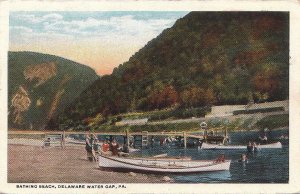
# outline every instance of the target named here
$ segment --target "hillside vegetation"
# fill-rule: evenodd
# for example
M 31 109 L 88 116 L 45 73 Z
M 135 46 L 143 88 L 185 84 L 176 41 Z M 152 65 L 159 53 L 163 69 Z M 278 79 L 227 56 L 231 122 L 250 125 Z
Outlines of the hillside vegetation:
M 30 129 L 44 129 L 48 122 L 60 112 L 82 92 L 88 86 L 98 79 L 95 71 L 88 67 L 78 63 L 56 56 L 45 54 L 30 52 L 8 52 L 8 82 L 9 88 L 8 92 L 9 114 L 9 128 Z
M 251 100 L 258 102 L 288 99 L 289 61 L 289 15 L 284 12 L 192 12 L 177 21 L 172 28 L 166 29 L 156 38 L 149 42 L 126 62 L 114 69 L 113 73 L 102 77 L 93 84 L 57 118 L 59 123 L 74 126 L 81 124 L 87 125 L 105 123 L 108 116 L 129 112 L 138 112 L 164 109 L 185 110 L 197 107 L 208 107 L 212 105 L 235 104 L 245 104 Z

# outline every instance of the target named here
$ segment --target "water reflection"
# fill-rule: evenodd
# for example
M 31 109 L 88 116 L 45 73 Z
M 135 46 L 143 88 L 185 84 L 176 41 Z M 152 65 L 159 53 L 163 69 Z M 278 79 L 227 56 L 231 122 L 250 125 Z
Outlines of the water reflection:
M 231 180 L 231 176 L 230 171 L 219 171 L 217 172 L 210 172 L 193 174 L 187 175 L 173 175 L 172 178 L 178 183 L 210 183 L 223 182 L 227 182 Z

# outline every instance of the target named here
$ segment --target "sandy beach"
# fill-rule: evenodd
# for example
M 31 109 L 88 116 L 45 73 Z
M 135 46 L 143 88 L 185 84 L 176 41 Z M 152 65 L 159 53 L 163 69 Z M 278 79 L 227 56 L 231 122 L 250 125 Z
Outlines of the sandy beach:
M 11 183 L 157 183 L 162 182 L 162 176 L 141 174 L 139 173 L 128 173 L 103 171 L 99 169 L 96 162 L 91 162 L 86 159 L 86 154 L 84 146 L 68 146 L 64 149 L 57 147 L 50 147 L 44 148 L 41 146 L 36 146 L 37 142 L 32 143 L 36 145 L 22 145 L 15 143 L 13 145 L 11 141 L 8 146 L 8 182 Z

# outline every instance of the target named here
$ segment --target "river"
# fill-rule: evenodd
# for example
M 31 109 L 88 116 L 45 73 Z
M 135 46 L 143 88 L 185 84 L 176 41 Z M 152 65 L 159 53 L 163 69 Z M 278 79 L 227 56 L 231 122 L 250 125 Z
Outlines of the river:
M 272 142 L 280 141 L 283 145 L 283 149 L 267 149 L 261 150 L 257 153 L 248 153 L 242 150 L 202 150 L 197 148 L 196 146 L 185 149 L 174 145 L 167 147 L 159 145 L 159 138 L 155 139 L 154 148 L 145 149 L 135 154 L 139 156 L 150 156 L 165 153 L 169 156 L 188 156 L 193 158 L 191 159 L 204 159 L 202 160 L 216 159 L 221 154 L 225 154 L 226 159 L 232 160 L 229 171 L 214 172 L 177 175 L 168 174 L 169 177 L 173 178 L 175 183 L 288 183 L 289 179 L 289 150 L 288 129 L 284 129 L 280 130 L 276 130 L 267 132 L 268 140 Z M 229 132 L 230 140 L 230 144 L 237 145 L 246 145 L 250 141 L 254 141 L 258 139 L 258 131 L 241 131 L 237 132 Z M 241 155 L 242 154 L 247 154 L 248 159 L 248 163 L 242 163 L 238 161 Z M 123 137 L 118 136 L 117 139 L 119 142 L 123 142 Z M 100 140 L 104 138 L 99 136 Z
M 152 149 L 146 149 L 142 151 L 142 155 L 153 155 L 162 153 L 166 153 L 170 156 L 189 156 L 193 159 L 201 159 L 205 160 L 210 159 L 216 159 L 221 154 L 225 154 L 226 158 L 232 160 L 231 166 L 229 171 L 214 172 L 206 173 L 200 173 L 180 175 L 167 175 L 174 179 L 175 183 L 288 183 L 289 177 L 289 153 L 288 130 L 279 130 L 268 132 L 270 142 L 271 141 L 280 141 L 283 145 L 283 149 L 269 149 L 261 150 L 257 153 L 250 153 L 240 150 L 203 150 L 196 148 L 189 148 L 185 149 L 172 146 L 169 148 L 161 148 L 156 146 Z M 257 139 L 258 133 L 254 131 L 243 131 L 241 132 L 234 132 L 230 133 L 231 144 L 246 144 L 250 140 Z M 238 161 L 240 156 L 245 153 L 248 157 L 248 163 L 242 163 Z

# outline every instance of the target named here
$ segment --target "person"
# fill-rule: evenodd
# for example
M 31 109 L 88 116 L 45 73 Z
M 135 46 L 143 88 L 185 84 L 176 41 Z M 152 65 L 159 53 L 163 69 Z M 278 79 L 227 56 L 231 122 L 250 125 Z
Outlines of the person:
M 132 140 L 131 139 L 129 142 L 129 147 L 132 147 L 133 149 L 134 145 Z
M 197 141 L 198 150 L 199 149 L 201 149 L 203 143 L 204 142 L 199 139 Z
M 111 154 L 110 148 L 110 144 L 107 139 L 105 139 L 102 145 L 101 150 L 101 154 L 110 156 Z
M 92 146 L 92 150 L 93 160 L 96 161 L 97 161 L 97 159 L 95 149 L 96 143 L 98 139 L 95 134 L 91 134 L 90 137 L 91 135 L 90 140 L 90 145 Z
M 95 136 L 94 137 L 94 145 L 93 146 L 95 153 L 99 154 L 100 148 L 100 146 L 98 138 Z
M 104 152 L 108 152 L 109 150 L 109 145 L 107 140 L 105 140 L 102 146 L 102 151 Z
M 119 145 L 116 140 L 117 139 L 113 139 L 111 143 L 110 148 L 111 151 L 113 156 L 118 155 L 118 151 Z
M 252 146 L 253 148 L 253 152 L 258 152 L 258 148 L 256 142 L 253 142 Z
M 118 156 L 129 156 L 129 148 L 127 143 L 126 143 L 122 146 L 121 150 L 122 151 L 118 153 Z
M 248 152 L 252 152 L 253 150 L 252 142 L 250 140 L 247 146 L 247 150 Z
M 167 144 L 167 140 L 166 136 L 163 140 L 163 145 L 166 145 Z
M 259 137 L 259 139 L 260 139 L 262 143 L 266 144 L 268 139 L 266 135 L 265 133 L 263 138 Z
M 87 153 L 87 159 L 91 161 L 93 161 L 92 154 L 92 147 L 90 138 L 89 134 L 86 134 L 85 142 L 86 144 L 85 148 Z
M 96 137 L 94 134 L 89 134 L 91 133 L 87 134 L 86 135 L 86 145 L 85 147 L 87 152 L 87 156 L 88 160 L 93 161 L 97 161 L 97 160 L 94 149 L 94 144 Z
M 164 137 L 160 138 L 160 146 L 163 146 L 164 144 L 164 138 L 162 138 Z
M 169 137 L 166 138 L 166 143 L 169 144 L 172 142 L 172 139 Z
M 216 162 L 225 162 L 225 156 L 226 155 L 222 154 L 217 158 Z
M 61 134 L 61 148 L 65 148 L 65 134 L 63 134 L 65 133 Z
M 242 154 L 240 160 L 239 158 L 239 162 L 248 162 L 248 158 L 247 158 L 246 154 Z
M 122 148 L 122 152 L 127 153 L 129 153 L 129 148 L 127 144 L 128 143 L 125 143 Z
M 154 147 L 154 143 L 155 141 L 153 135 L 151 138 L 151 143 L 150 141 L 151 147 L 152 149 Z

